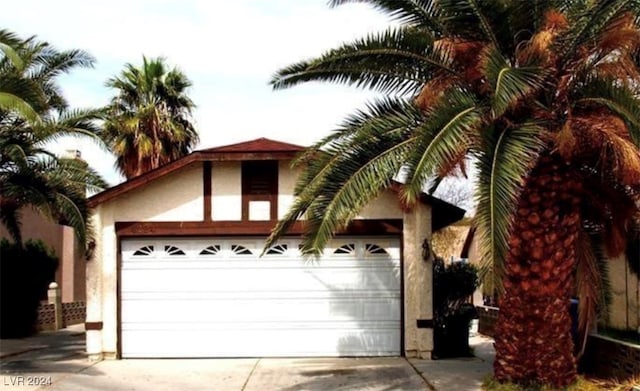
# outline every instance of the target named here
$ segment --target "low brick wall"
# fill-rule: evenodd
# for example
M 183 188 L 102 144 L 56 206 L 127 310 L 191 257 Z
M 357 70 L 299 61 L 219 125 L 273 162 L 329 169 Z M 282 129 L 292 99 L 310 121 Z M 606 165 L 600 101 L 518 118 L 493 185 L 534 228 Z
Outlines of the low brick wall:
M 640 376 L 640 346 L 620 341 L 603 336 L 592 334 L 588 338 L 585 353 L 582 362 L 585 371 L 590 374 L 600 378 L 607 379 L 615 378 L 621 381 Z
M 85 322 L 86 314 L 86 307 L 84 302 L 72 302 L 70 303 L 62 303 L 62 318 L 65 326 L 82 323 Z M 51 330 L 55 329 L 55 312 L 53 304 L 41 304 L 38 310 L 38 330 Z
M 478 320 L 478 333 L 491 337 L 494 337 L 494 333 L 495 325 L 497 321 L 499 310 L 497 307 L 481 306 L 477 306 Z

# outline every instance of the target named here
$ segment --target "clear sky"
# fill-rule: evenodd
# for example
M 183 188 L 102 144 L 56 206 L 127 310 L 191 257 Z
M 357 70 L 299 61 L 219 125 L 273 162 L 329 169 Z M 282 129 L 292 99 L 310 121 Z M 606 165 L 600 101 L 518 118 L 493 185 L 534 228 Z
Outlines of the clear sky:
M 105 105 L 114 94 L 103 85 L 107 79 L 121 71 L 125 63 L 140 64 L 143 53 L 146 57 L 165 56 L 169 64 L 178 66 L 195 84 L 189 92 L 197 107 L 193 117 L 201 138 L 198 149 L 264 137 L 305 145 L 309 144 L 330 132 L 346 115 L 375 97 L 373 93 L 336 85 L 312 83 L 281 91 L 273 91 L 268 83 L 272 74 L 280 68 L 294 62 L 317 55 L 342 43 L 385 28 L 390 22 L 388 18 L 366 5 L 350 4 L 331 9 L 325 0 L 124 0 L 100 1 L 73 0 L 23 0 L 3 2 L 0 14 L 0 25 L 24 37 L 34 35 L 61 50 L 84 49 L 97 59 L 94 69 L 77 70 L 60 78 L 60 84 L 73 107 L 97 107 Z M 122 180 L 113 169 L 114 157 L 90 143 L 70 139 L 51 147 L 58 153 L 68 149 L 80 149 L 83 157 L 113 185 Z

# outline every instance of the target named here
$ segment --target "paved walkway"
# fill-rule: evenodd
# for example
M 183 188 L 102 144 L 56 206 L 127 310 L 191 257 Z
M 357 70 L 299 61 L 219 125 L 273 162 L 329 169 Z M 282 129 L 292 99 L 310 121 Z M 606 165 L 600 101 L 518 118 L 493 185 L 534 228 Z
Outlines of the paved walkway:
M 493 358 L 492 340 L 481 336 L 473 337 L 470 341 L 478 357 L 461 359 L 437 360 L 419 360 L 399 358 L 330 358 L 295 359 L 180 359 L 111 360 L 91 363 L 84 354 L 85 342 L 83 328 L 79 325 L 55 332 L 45 332 L 33 337 L 15 340 L 0 340 L 0 391 L 9 390 L 110 390 L 236 390 L 240 391 L 265 390 L 386 390 L 479 390 L 483 378 L 490 372 Z

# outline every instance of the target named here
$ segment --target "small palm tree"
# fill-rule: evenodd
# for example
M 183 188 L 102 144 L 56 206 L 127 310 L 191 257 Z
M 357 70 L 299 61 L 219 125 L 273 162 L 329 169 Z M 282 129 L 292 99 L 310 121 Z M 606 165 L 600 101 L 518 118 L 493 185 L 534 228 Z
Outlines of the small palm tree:
M 603 279 L 596 251 L 603 243 L 611 256 L 620 253 L 640 204 L 640 3 L 634 0 L 363 0 L 400 22 L 399 26 L 344 45 L 311 60 L 299 62 L 279 71 L 271 81 L 276 90 L 311 81 L 326 81 L 368 88 L 390 95 L 349 117 L 340 128 L 308 149 L 297 161 L 304 168 L 295 189 L 297 200 L 268 240 L 271 244 L 299 217 L 306 215 L 305 252 L 317 252 L 370 201 L 388 187 L 401 169 L 407 174 L 400 200 L 410 209 L 430 181 L 436 182 L 456 169 L 469 155 L 475 158 L 478 174 L 476 180 L 477 218 L 482 255 L 494 277 L 495 289 L 502 294 L 499 324 L 497 329 L 495 375 L 501 381 L 540 382 L 563 387 L 576 379 L 568 306 L 577 270 L 577 289 L 580 296 L 580 322 L 583 329 L 595 318 Z M 333 6 L 352 1 L 332 0 Z
M 107 110 L 107 118 L 103 138 L 117 156 L 116 166 L 126 178 L 134 177 L 188 154 L 199 141 L 198 134 L 191 121 L 191 112 L 195 105 L 185 92 L 192 85 L 188 78 L 176 68 L 169 70 L 163 58 L 149 59 L 143 56 L 143 64 L 140 68 L 128 63 L 120 75 L 108 80 L 107 86 L 117 90 L 117 94 L 112 100 Z
M 96 172 L 81 161 L 57 158 L 46 149 L 47 144 L 64 136 L 87 137 L 101 144 L 97 135 L 100 130 L 95 121 L 100 118 L 100 110 L 71 110 L 62 94 L 56 79 L 60 74 L 68 72 L 77 67 L 91 66 L 93 60 L 87 53 L 77 50 L 60 52 L 46 43 L 37 41 L 34 37 L 24 40 L 5 30 L 0 30 L 0 47 L 5 55 L 0 60 L 0 93 L 6 93 L 0 99 L 0 219 L 17 242 L 21 244 L 20 211 L 26 207 L 33 207 L 54 221 L 72 226 L 81 244 L 85 244 L 91 233 L 87 217 L 86 191 L 97 191 L 105 187 L 105 183 Z

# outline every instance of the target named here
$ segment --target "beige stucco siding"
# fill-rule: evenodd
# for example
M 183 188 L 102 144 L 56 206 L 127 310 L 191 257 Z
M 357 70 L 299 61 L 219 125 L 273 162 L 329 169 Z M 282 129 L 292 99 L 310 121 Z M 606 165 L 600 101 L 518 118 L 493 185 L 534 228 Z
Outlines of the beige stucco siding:
M 358 214 L 357 219 L 397 219 L 402 218 L 403 212 L 400 207 L 397 194 L 389 189 L 388 191 L 384 192 L 371 202 Z
M 403 244 L 404 279 L 405 321 L 404 327 L 405 345 L 405 353 L 407 357 L 430 358 L 433 347 L 433 328 L 417 328 L 417 319 L 433 319 L 432 294 L 432 272 L 433 256 L 425 260 L 423 256 L 423 244 L 425 240 L 430 241 L 431 237 L 431 206 L 419 204 L 411 212 L 404 213 Z
M 291 161 L 280 161 L 279 164 L 278 187 L 278 219 L 282 219 L 286 215 L 293 203 L 294 199 L 293 194 L 297 178 L 300 172 L 300 169 L 290 169 Z
M 241 162 L 214 162 L 212 166 L 212 220 L 217 221 L 237 221 L 241 220 L 242 211 L 241 200 Z
M 177 172 L 171 173 L 144 186 L 135 189 L 108 203 L 117 209 L 117 221 L 203 221 L 203 206 L 202 163 L 195 163 Z

